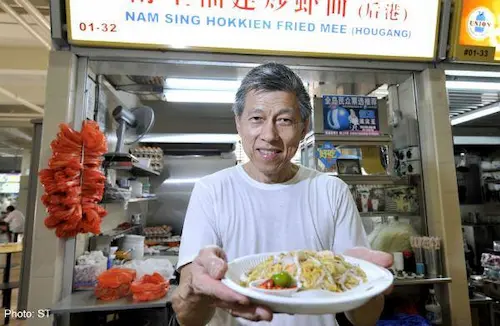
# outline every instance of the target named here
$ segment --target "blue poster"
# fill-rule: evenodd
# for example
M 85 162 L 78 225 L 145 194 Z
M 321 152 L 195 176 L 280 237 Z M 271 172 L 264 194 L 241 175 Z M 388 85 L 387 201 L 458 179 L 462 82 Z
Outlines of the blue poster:
M 333 169 L 331 168 L 336 168 L 336 162 L 338 158 L 342 155 L 340 151 L 331 143 L 329 141 L 317 146 L 316 157 L 324 166 L 327 171 L 329 171 Z
M 323 98 L 323 111 L 324 133 L 334 135 L 379 135 L 378 106 L 376 97 L 345 95 L 325 95 Z

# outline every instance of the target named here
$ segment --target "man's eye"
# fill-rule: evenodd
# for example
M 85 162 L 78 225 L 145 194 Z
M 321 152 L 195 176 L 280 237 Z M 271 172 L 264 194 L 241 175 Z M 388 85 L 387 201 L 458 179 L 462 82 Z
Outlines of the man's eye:
M 260 117 L 251 117 L 250 120 L 256 122 L 262 121 L 262 118 Z
M 280 124 L 285 125 L 289 125 L 293 123 L 294 122 L 290 119 L 285 118 L 281 118 L 280 120 L 279 118 L 277 122 Z

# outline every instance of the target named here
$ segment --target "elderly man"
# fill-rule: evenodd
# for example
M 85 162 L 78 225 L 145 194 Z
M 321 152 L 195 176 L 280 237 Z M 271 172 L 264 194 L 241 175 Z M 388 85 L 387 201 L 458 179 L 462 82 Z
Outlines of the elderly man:
M 179 286 L 173 296 L 173 306 L 180 324 L 188 326 L 214 325 L 218 326 L 251 325 L 255 321 L 269 321 L 262 325 L 287 326 L 336 326 L 335 315 L 318 316 L 274 314 L 266 307 L 252 305 L 248 299 L 224 286 L 220 281 L 227 269 L 227 262 L 242 256 L 259 253 L 305 249 L 318 250 L 331 250 L 368 260 L 388 268 L 392 263 L 391 255 L 369 250 L 365 232 L 354 202 L 347 185 L 340 179 L 291 163 L 301 140 L 307 132 L 312 109 L 310 98 L 300 78 L 289 68 L 281 64 L 269 63 L 252 69 L 243 80 L 237 93 L 233 108 L 236 126 L 245 152 L 249 159 L 248 163 L 223 170 L 203 178 L 195 185 L 188 207 L 184 225 L 178 266 L 181 276 Z M 345 314 L 355 326 L 375 325 L 384 304 L 383 295 L 373 299 L 364 306 Z

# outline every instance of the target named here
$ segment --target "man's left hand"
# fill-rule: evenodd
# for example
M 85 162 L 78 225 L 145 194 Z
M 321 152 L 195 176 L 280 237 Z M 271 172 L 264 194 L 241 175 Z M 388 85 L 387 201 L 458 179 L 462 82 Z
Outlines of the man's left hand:
M 374 325 L 378 319 L 383 309 L 384 303 L 384 295 L 379 295 L 371 300 L 365 305 L 352 311 L 346 312 L 346 316 L 352 324 L 357 326 Z M 393 263 L 393 257 L 391 254 L 362 247 L 356 247 L 345 251 L 345 255 L 368 261 L 385 268 L 390 268 Z M 388 295 L 392 290 L 392 286 L 383 293 Z
M 344 252 L 345 255 L 361 259 L 375 264 L 382 267 L 386 268 L 390 268 L 393 264 L 393 255 L 385 252 L 373 250 L 363 247 L 356 247 L 349 249 Z M 389 294 L 392 290 L 392 286 L 384 293 L 385 294 Z

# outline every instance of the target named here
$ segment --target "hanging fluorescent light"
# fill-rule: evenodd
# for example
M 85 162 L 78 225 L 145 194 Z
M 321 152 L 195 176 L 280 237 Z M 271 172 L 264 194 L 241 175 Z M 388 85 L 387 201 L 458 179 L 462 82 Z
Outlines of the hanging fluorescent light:
M 236 92 L 240 85 L 240 81 L 234 80 L 223 80 L 201 79 L 170 78 L 166 78 L 166 89 L 187 90 L 202 90 L 225 91 L 231 91 Z
M 477 71 L 457 70 L 445 70 L 445 74 L 449 76 L 466 77 L 483 77 L 500 78 L 500 72 L 484 71 Z
M 221 103 L 230 104 L 234 103 L 235 92 L 231 91 L 219 91 L 197 90 L 186 90 L 168 89 L 164 91 L 165 100 L 168 102 L 198 103 Z
M 452 126 L 460 124 L 466 122 L 484 117 L 493 114 L 500 112 L 500 104 L 496 103 L 467 113 L 465 113 L 451 119 L 451 124 Z
M 499 83 L 489 82 L 480 82 L 458 81 L 446 81 L 446 88 L 452 90 L 485 90 L 500 91 L 500 81 Z
M 388 96 L 388 85 L 386 84 L 384 84 L 379 87 L 371 92 L 368 96 L 374 96 L 380 99 L 384 98 Z

